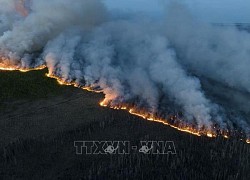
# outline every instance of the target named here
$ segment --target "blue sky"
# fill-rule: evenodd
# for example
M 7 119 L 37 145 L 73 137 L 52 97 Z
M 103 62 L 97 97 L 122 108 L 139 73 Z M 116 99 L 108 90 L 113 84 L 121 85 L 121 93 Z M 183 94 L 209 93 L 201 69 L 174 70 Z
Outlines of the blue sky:
M 250 23 L 250 0 L 179 0 L 187 5 L 191 11 L 196 17 L 209 22 L 221 22 L 225 23 L 242 22 L 246 22 Z M 163 11 L 163 3 L 159 3 L 165 0 L 105 0 L 107 6 L 111 9 L 120 9 L 126 11 L 138 11 L 150 13 L 155 14 L 159 13 Z

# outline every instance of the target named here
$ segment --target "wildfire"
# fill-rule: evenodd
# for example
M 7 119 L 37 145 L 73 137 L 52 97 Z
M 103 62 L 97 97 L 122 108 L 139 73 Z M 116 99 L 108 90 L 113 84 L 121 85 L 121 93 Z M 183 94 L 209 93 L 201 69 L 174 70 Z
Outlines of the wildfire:
M 101 93 L 103 93 L 103 91 L 99 90 L 97 90 L 93 87 L 88 86 L 84 87 L 81 87 L 82 89 L 90 92 Z
M 79 84 L 78 84 L 74 82 L 68 82 L 62 79 L 61 79 L 58 77 L 52 74 L 48 73 L 45 75 L 50 78 L 56 79 L 58 83 L 58 84 L 63 85 L 70 86 L 79 87 Z
M 153 115 L 146 112 L 141 111 L 137 110 L 134 108 L 130 108 L 130 107 L 125 105 L 119 106 L 109 106 L 106 102 L 106 100 L 102 100 L 104 101 L 100 102 L 100 106 L 107 107 L 118 110 L 126 110 L 131 114 L 142 118 L 146 120 L 156 122 L 161 123 L 165 125 L 169 126 L 180 131 L 192 134 L 198 136 L 206 135 L 208 137 L 216 137 L 216 135 L 214 133 L 210 132 L 202 132 L 196 129 L 186 125 L 186 126 L 180 127 L 176 125 L 171 124 L 165 119 L 158 118 Z
M 47 68 L 45 67 L 47 66 L 43 65 L 33 68 L 28 68 L 30 69 L 24 68 L 23 68 L 12 66 L 8 66 L 1 64 L 0 65 L 0 70 L 3 71 L 14 71 L 27 72 L 37 70 L 41 70 Z
M 174 116 L 169 119 L 171 120 L 164 119 L 157 117 L 156 116 L 145 111 L 140 110 L 134 107 L 130 107 L 129 105 L 125 104 L 117 106 L 115 106 L 109 105 L 109 103 L 105 98 L 104 100 L 100 102 L 100 106 L 104 107 L 108 107 L 112 109 L 121 110 L 125 110 L 129 112 L 131 114 L 142 118 L 146 120 L 155 122 L 160 123 L 166 125 L 183 132 L 198 136 L 206 136 L 212 138 L 218 137 L 217 136 L 217 134 L 209 130 L 200 130 L 189 125 L 181 123 L 174 124 L 170 123 L 172 121 L 169 121 L 177 118 Z M 102 91 L 97 90 L 93 87 L 89 87 L 81 86 L 79 83 L 65 80 L 53 74 L 48 73 L 46 76 L 57 80 L 58 84 L 77 87 L 91 92 L 102 93 Z M 17 71 L 26 72 L 36 70 L 41 70 L 45 68 L 47 67 L 44 65 L 34 68 L 28 69 L 16 67 L 8 67 L 1 64 L 0 65 L 0 70 L 7 71 Z M 227 133 L 223 133 L 221 135 L 228 140 L 229 136 Z M 246 143 L 250 144 L 250 139 L 246 139 Z
M 100 106 L 107 107 L 109 105 L 107 105 L 102 101 L 101 103 L 100 101 Z
M 95 88 L 94 87 L 86 86 L 82 86 L 78 83 L 70 81 L 70 82 L 67 81 L 62 79 L 55 75 L 48 73 L 45 75 L 50 78 L 56 79 L 59 85 L 61 85 L 72 86 L 77 87 L 90 92 L 101 93 L 103 92 L 101 91 L 95 90 Z
M 6 67 L 0 67 L 0 70 L 5 71 L 13 71 L 17 69 L 15 68 L 10 68 L 12 67 L 6 68 L 8 67 L 4 68 Z

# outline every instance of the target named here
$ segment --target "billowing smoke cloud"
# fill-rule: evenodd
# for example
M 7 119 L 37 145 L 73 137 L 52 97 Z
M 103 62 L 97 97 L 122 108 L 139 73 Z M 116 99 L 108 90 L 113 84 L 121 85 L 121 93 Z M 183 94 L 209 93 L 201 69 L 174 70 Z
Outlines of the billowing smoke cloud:
M 27 67 L 31 65 L 30 62 L 34 57 L 37 51 L 41 51 L 48 41 L 59 34 L 66 29 L 73 26 L 77 26 L 86 29 L 91 27 L 102 22 L 105 15 L 105 10 L 102 4 L 97 0 L 75 0 L 74 2 L 67 0 L 62 1 L 60 0 L 53 0 L 49 3 L 45 1 L 41 0 L 36 0 L 32 2 L 30 9 L 31 9 L 31 13 L 24 19 L 14 22 L 14 26 L 9 31 L 5 31 L 3 36 L 0 39 L 0 48 L 1 46 L 0 54 L 11 62 L 9 63 L 21 62 L 21 67 Z M 14 4 L 16 3 L 14 0 Z
M 2 6 L 6 7 L 3 12 L 1 8 L 0 30 L 1 34 L 0 41 L 0 66 L 12 66 L 19 68 L 30 68 L 44 64 L 49 68 L 49 75 L 58 76 L 63 82 L 74 82 L 80 86 L 90 87 L 97 90 L 102 90 L 105 95 L 105 103 L 114 106 L 125 103 L 134 105 L 139 108 L 144 108 L 151 114 L 157 114 L 166 118 L 171 114 L 178 114 L 178 118 L 182 119 L 187 123 L 195 124 L 197 128 L 211 130 L 216 125 L 223 129 L 236 127 L 242 129 L 246 134 L 250 134 L 248 117 L 249 111 L 242 111 L 238 108 L 231 108 L 225 102 L 221 89 L 231 87 L 230 92 L 226 90 L 225 94 L 236 92 L 240 94 L 250 92 L 250 70 L 248 72 L 250 52 L 250 34 L 232 27 L 227 28 L 196 22 L 188 12 L 182 6 L 174 4 L 167 11 L 167 18 L 162 22 L 154 22 L 149 19 L 145 20 L 131 19 L 113 17 L 115 13 L 109 14 L 100 0 L 52 0 L 48 3 L 42 0 L 24 1 L 21 7 L 27 10 L 21 12 L 16 8 L 15 1 L 8 1 L 0 0 Z M 239 102 L 227 97 L 229 103 L 238 107 Z
M 179 56 L 183 64 L 187 65 L 188 69 L 195 71 L 196 73 L 216 80 L 238 89 L 250 92 L 250 73 L 249 69 L 250 61 L 250 36 L 248 32 L 244 31 L 239 32 L 239 30 L 235 27 L 225 28 L 217 27 L 207 24 L 202 24 L 199 22 L 194 21 L 188 12 L 182 6 L 174 4 L 169 10 L 169 15 L 167 19 L 166 31 L 165 32 L 167 36 L 170 40 Z

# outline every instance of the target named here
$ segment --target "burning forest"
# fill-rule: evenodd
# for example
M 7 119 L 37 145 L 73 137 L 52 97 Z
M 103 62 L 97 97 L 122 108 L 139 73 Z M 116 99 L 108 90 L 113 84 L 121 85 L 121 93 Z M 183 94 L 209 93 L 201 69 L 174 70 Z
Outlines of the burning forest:
M 216 137 L 221 136 L 225 138 L 235 137 L 250 144 L 250 111 L 249 106 L 250 94 L 250 73 L 249 69 L 250 45 L 250 33 L 246 30 L 241 30 L 235 26 L 222 26 L 201 22 L 195 19 L 189 11 L 182 5 L 175 3 L 170 4 L 166 10 L 164 19 L 157 21 L 145 16 L 131 17 L 128 13 L 120 17 L 120 15 L 109 11 L 100 0 L 51 0 L 49 4 L 43 0 L 0 0 L 0 70 L 12 71 L 17 70 L 24 72 L 48 68 L 48 77 L 57 79 L 60 85 L 72 85 L 85 90 L 104 93 L 105 98 L 99 105 L 114 109 L 125 110 L 134 115 L 139 116 L 147 120 L 161 123 L 185 132 L 200 136 Z

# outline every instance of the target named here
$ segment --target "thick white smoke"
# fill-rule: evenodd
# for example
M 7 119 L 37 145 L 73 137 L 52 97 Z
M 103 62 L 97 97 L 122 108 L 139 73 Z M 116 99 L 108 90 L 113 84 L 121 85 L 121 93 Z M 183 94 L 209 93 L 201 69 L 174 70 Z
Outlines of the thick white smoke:
M 191 70 L 200 75 L 214 79 L 237 89 L 250 92 L 250 73 L 249 69 L 250 65 L 250 36 L 248 32 L 244 31 L 240 31 L 234 27 L 217 27 L 207 24 L 203 24 L 194 20 L 189 13 L 185 9 L 185 8 L 178 4 L 174 4 L 169 8 L 165 33 L 170 40 L 176 51 L 180 57 L 180 61 L 187 66 L 189 70 Z
M 0 0 L 0 4 L 7 8 L 0 8 L 0 30 L 1 34 L 0 41 L 0 64 L 23 68 L 27 68 L 43 64 L 48 67 L 50 75 L 54 75 L 66 82 L 75 82 L 80 85 L 104 91 L 106 103 L 113 105 L 118 105 L 122 103 L 135 103 L 136 106 L 145 108 L 152 114 L 160 113 L 167 117 L 168 113 L 178 112 L 182 112 L 187 123 L 196 124 L 198 128 L 204 128 L 211 129 L 215 123 L 222 128 L 237 126 L 241 128 L 249 135 L 248 112 L 235 111 L 232 117 L 230 108 L 222 102 L 221 94 L 210 91 L 211 85 L 207 86 L 201 85 L 208 80 L 219 82 L 220 86 L 229 86 L 240 91 L 250 92 L 250 72 L 247 68 L 249 67 L 250 48 L 249 43 L 250 37 L 249 33 L 233 28 L 217 27 L 196 22 L 182 6 L 172 5 L 168 11 L 167 19 L 161 23 L 148 20 L 131 19 L 112 17 L 99 0 L 52 0 L 48 3 L 43 0 L 37 0 L 24 4 L 29 14 L 18 13 L 15 9 L 15 1 L 8 1 Z
M 62 0 L 53 0 L 49 2 L 42 0 L 36 0 L 32 2 L 31 11 L 29 15 L 25 18 L 13 23 L 14 27 L 9 30 L 4 32 L 4 34 L 0 39 L 0 54 L 7 59 L 14 63 L 16 63 L 12 61 L 17 61 L 21 62 L 21 67 L 25 67 L 29 66 L 35 52 L 41 51 L 48 41 L 62 32 L 66 29 L 73 26 L 77 26 L 80 28 L 90 28 L 103 21 L 103 19 L 105 16 L 105 9 L 103 5 L 97 0 L 76 0 L 72 1 L 68 0 L 60 1 Z M 10 13 L 3 11 L 3 15 Z M 10 7 L 9 3 L 7 3 Z

